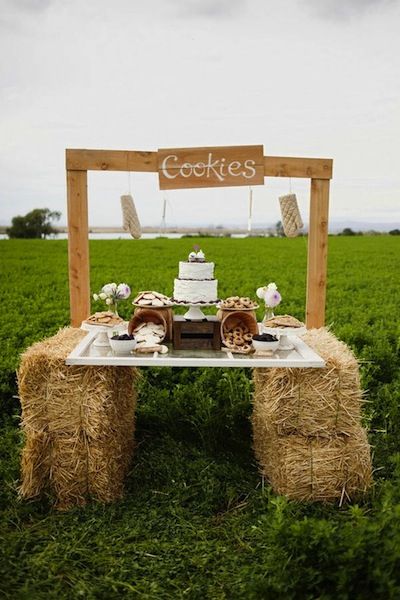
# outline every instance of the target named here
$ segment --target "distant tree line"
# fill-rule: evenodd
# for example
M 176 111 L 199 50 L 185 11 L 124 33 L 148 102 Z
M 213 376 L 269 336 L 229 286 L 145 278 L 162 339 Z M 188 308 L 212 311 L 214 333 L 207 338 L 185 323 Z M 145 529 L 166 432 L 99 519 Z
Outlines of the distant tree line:
M 29 212 L 24 216 L 19 215 L 12 218 L 12 226 L 5 231 L 10 238 L 15 238 L 38 239 L 45 238 L 49 235 L 57 233 L 52 224 L 52 221 L 57 220 L 61 217 L 61 213 L 58 211 L 52 211 L 47 208 L 38 208 Z

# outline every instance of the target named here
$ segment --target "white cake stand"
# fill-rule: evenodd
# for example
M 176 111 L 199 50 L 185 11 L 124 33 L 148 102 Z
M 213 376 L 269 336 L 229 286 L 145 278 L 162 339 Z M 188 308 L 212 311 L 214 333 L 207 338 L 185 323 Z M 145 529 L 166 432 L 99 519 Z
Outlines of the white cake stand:
M 186 320 L 195 321 L 202 321 L 207 318 L 202 311 L 202 308 L 213 306 L 215 306 L 219 303 L 217 302 L 202 303 L 190 304 L 192 303 L 176 302 L 173 304 L 176 306 L 180 306 L 189 307 L 189 310 L 183 315 Z
M 266 327 L 261 324 L 261 332 L 269 333 L 270 334 L 279 336 L 279 340 L 280 342 L 279 346 L 279 350 L 290 350 L 294 349 L 294 344 L 290 341 L 290 337 L 303 335 L 307 331 L 306 327 L 302 327 L 294 328 L 295 327 L 276 328 Z
M 90 332 L 93 331 L 97 331 L 99 334 L 93 342 L 93 346 L 100 347 L 110 347 L 109 338 L 114 331 L 124 331 L 128 326 L 127 322 L 124 321 L 114 326 L 109 326 L 95 325 L 84 322 L 82 322 L 81 327 L 82 330 Z

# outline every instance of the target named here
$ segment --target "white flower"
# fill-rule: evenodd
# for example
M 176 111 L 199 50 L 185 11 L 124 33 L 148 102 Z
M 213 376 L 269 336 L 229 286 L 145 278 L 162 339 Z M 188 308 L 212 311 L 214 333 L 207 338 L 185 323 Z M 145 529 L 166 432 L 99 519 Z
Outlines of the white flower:
M 111 305 L 113 303 L 111 298 L 106 298 L 105 302 L 106 302 L 107 305 Z
M 95 293 L 93 294 L 93 298 L 95 301 L 99 300 L 99 295 Z
M 125 283 L 120 283 L 117 287 L 116 291 L 116 295 L 118 299 L 126 299 L 130 296 L 131 292 L 130 287 Z
M 273 282 L 272 282 L 267 285 L 267 289 L 270 291 L 277 291 L 277 285 Z
M 116 291 L 117 287 L 116 283 L 111 283 L 104 285 L 101 291 L 108 296 L 112 296 Z
M 259 299 L 264 299 L 264 296 L 267 289 L 266 287 L 261 287 L 256 290 L 256 294 Z
M 273 308 L 277 306 L 281 301 L 281 297 L 280 293 L 276 290 L 270 290 L 268 289 L 264 296 L 265 304 L 271 308 Z
M 203 251 L 201 250 L 199 250 L 196 255 L 197 259 L 205 259 L 205 255 Z
M 104 300 L 108 297 L 107 296 L 104 292 L 100 292 L 98 296 L 98 298 L 102 299 L 100 300 Z

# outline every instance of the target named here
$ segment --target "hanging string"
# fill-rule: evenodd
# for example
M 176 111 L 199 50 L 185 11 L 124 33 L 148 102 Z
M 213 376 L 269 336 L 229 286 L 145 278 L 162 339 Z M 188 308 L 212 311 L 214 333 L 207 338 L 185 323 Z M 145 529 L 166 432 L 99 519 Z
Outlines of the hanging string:
M 248 233 L 251 233 L 252 227 L 252 223 L 253 203 L 253 191 L 251 186 L 249 186 L 249 204 L 248 223 Z
M 166 214 L 167 198 L 165 192 L 163 195 L 163 205 L 162 216 L 160 225 L 160 229 L 159 233 L 165 233 L 166 225 Z

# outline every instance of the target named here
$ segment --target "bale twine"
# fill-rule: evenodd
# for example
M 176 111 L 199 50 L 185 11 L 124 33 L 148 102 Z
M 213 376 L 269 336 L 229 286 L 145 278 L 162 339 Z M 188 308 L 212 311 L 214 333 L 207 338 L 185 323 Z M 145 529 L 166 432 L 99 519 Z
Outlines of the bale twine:
M 289 369 L 285 368 L 269 369 L 254 369 L 253 376 L 255 387 L 254 403 L 263 414 L 263 418 L 274 426 L 278 434 L 296 433 L 308 436 L 329 436 L 339 433 L 349 435 L 355 425 L 359 424 L 361 416 L 361 406 L 363 402 L 363 395 L 360 384 L 359 370 L 357 361 L 351 350 L 342 342 L 336 339 L 334 335 L 325 329 L 309 330 L 303 337 L 304 341 L 314 349 L 327 362 L 323 369 Z
M 84 504 L 89 497 L 106 502 L 120 498 L 123 491 L 123 481 L 133 453 L 134 417 L 137 396 L 135 385 L 138 375 L 137 369 L 126 367 L 65 366 L 65 358 L 86 333 L 78 329 L 66 328 L 53 337 L 33 345 L 23 354 L 18 374 L 19 393 L 22 407 L 22 427 L 27 438 L 21 459 L 22 479 L 20 495 L 26 498 L 38 496 L 46 490 L 54 497 L 56 508 L 62 509 Z

